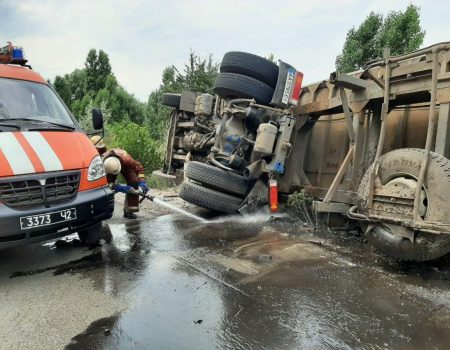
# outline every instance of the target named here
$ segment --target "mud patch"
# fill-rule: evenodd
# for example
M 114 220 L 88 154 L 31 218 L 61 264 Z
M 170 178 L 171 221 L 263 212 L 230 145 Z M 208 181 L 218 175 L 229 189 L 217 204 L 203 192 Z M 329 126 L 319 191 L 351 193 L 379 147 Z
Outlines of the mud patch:
M 234 274 L 236 278 L 242 283 L 252 283 L 264 279 L 265 276 L 272 275 L 286 275 L 283 271 L 290 270 L 293 264 L 327 264 L 336 254 L 325 249 L 320 239 L 316 237 L 309 237 L 307 240 L 276 232 L 277 231 L 268 230 L 250 239 L 236 242 L 216 258 L 217 263 L 226 269 L 230 276 Z

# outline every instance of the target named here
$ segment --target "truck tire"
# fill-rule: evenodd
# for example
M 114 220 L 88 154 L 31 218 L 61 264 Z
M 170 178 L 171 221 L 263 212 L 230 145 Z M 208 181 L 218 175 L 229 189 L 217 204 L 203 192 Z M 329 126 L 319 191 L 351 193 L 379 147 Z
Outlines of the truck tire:
M 181 98 L 181 94 L 169 93 L 165 93 L 162 95 L 161 102 L 162 104 L 166 106 L 173 107 L 179 109 Z
M 218 212 L 231 214 L 236 213 L 238 209 L 243 201 L 243 199 L 207 188 L 200 185 L 189 182 L 183 182 L 180 188 L 179 195 L 181 198 L 188 202 L 204 208 Z
M 220 72 L 225 73 L 235 73 L 251 77 L 263 82 L 273 88 L 276 88 L 279 70 L 278 66 L 274 63 L 264 58 L 253 54 L 242 52 L 233 51 L 225 54 L 220 66 Z
M 214 89 L 215 93 L 224 98 L 244 98 L 255 99 L 257 103 L 264 104 L 269 104 L 274 93 L 274 89 L 266 84 L 256 79 L 246 76 L 234 73 L 219 73 L 215 81 L 213 89 Z
M 98 223 L 93 226 L 92 227 L 85 230 L 79 231 L 78 234 L 80 241 L 83 245 L 90 246 L 94 246 L 98 245 L 101 238 L 101 232 L 102 224 Z
M 426 190 L 427 200 L 426 204 L 427 210 L 423 219 L 427 221 L 438 222 L 445 224 L 450 224 L 450 200 L 450 160 L 437 153 L 431 152 L 429 162 L 427 174 L 423 184 Z M 412 148 L 410 149 L 399 149 L 387 153 L 380 158 L 380 162 L 378 174 L 380 180 L 382 184 L 386 184 L 387 182 L 399 177 L 407 177 L 415 179 L 419 178 L 420 165 L 425 154 L 425 150 Z M 417 239 L 414 245 L 414 250 L 412 254 L 402 254 L 400 251 L 395 257 L 405 260 L 425 261 L 435 259 L 444 255 L 450 251 L 450 235 L 437 235 L 421 232 L 416 232 Z M 359 212 L 366 213 L 368 205 L 367 199 L 369 191 L 369 179 L 373 164 L 367 171 L 362 180 L 357 193 L 357 207 Z
M 248 183 L 243 176 L 203 163 L 192 161 L 186 164 L 185 169 L 185 174 L 189 179 L 193 180 L 213 189 L 218 190 L 242 197 L 245 197 L 248 191 Z

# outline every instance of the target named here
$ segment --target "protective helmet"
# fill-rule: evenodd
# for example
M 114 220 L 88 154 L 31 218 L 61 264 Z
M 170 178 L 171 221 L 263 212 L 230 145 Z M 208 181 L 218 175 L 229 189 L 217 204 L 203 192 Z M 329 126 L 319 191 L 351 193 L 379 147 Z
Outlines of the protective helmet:
M 104 142 L 102 137 L 98 135 L 95 135 L 90 138 L 91 143 L 98 149 L 105 148 L 106 146 Z
M 108 158 L 104 160 L 104 167 L 107 174 L 112 175 L 117 175 L 120 173 L 121 169 L 121 164 L 119 159 L 115 157 L 108 157 Z

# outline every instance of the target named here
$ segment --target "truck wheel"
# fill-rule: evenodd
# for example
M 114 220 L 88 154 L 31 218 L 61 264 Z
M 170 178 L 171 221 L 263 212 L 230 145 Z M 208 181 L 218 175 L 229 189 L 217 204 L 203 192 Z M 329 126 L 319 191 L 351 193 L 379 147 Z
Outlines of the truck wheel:
M 196 184 L 188 182 L 184 182 L 180 187 L 179 196 L 183 199 L 188 202 L 207 209 L 219 212 L 232 214 L 237 212 L 238 208 L 241 206 L 243 199 L 206 188 Z
M 390 237 L 387 233 L 401 232 L 404 228 L 396 225 L 380 223 L 372 228 L 368 233 L 370 235 L 369 240 L 384 240 L 379 242 L 373 241 L 374 245 L 381 248 L 386 254 L 405 260 L 425 261 L 435 259 L 444 255 L 450 251 L 450 235 L 435 235 L 418 231 L 415 232 L 415 238 L 411 245 L 405 244 L 400 244 L 404 249 L 396 249 L 382 248 L 390 238 L 395 241 L 394 237 Z M 436 153 L 431 152 L 427 174 L 423 184 L 425 196 L 423 201 L 424 209 L 422 218 L 427 221 L 450 224 L 450 200 L 450 160 Z M 419 176 L 420 166 L 425 153 L 423 149 L 399 149 L 387 153 L 380 158 L 378 176 L 382 185 L 401 179 L 406 179 L 416 181 Z M 357 195 L 357 206 L 360 213 L 367 213 L 368 207 L 369 179 L 373 164 L 367 171 L 362 180 Z M 385 229 L 386 225 L 390 229 Z
M 179 108 L 181 99 L 181 94 L 169 93 L 164 93 L 162 96 L 162 104 L 170 107 Z
M 101 238 L 101 230 L 102 224 L 98 223 L 92 227 L 85 230 L 79 231 L 78 234 L 80 240 L 83 245 L 90 246 L 94 246 L 98 245 Z
M 266 84 L 256 79 L 243 75 L 232 73 L 219 73 L 215 81 L 213 89 L 220 96 L 224 98 L 244 98 L 255 99 L 257 103 L 264 104 L 269 104 L 274 93 L 274 89 Z
M 242 52 L 233 51 L 225 54 L 220 66 L 220 72 L 225 73 L 235 73 L 251 77 L 263 82 L 273 88 L 275 88 L 277 83 L 279 69 L 276 64 L 264 58 L 253 54 Z
M 248 190 L 248 183 L 243 176 L 206 164 L 194 161 L 186 163 L 185 170 L 185 175 L 190 179 L 200 183 L 208 187 L 238 196 L 245 197 Z

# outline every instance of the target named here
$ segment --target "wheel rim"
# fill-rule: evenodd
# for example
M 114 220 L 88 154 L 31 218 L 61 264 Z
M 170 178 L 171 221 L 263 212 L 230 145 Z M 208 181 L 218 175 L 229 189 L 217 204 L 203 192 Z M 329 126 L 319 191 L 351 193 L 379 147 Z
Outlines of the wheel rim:
M 392 178 L 382 186 L 385 188 L 392 189 L 393 191 L 397 188 L 409 190 L 413 191 L 414 194 L 416 191 L 418 181 L 413 175 L 404 175 L 400 176 L 396 176 Z M 421 192 L 421 199 L 419 202 L 420 207 L 418 212 L 421 219 L 425 219 L 428 209 L 428 193 L 426 188 L 423 184 Z

